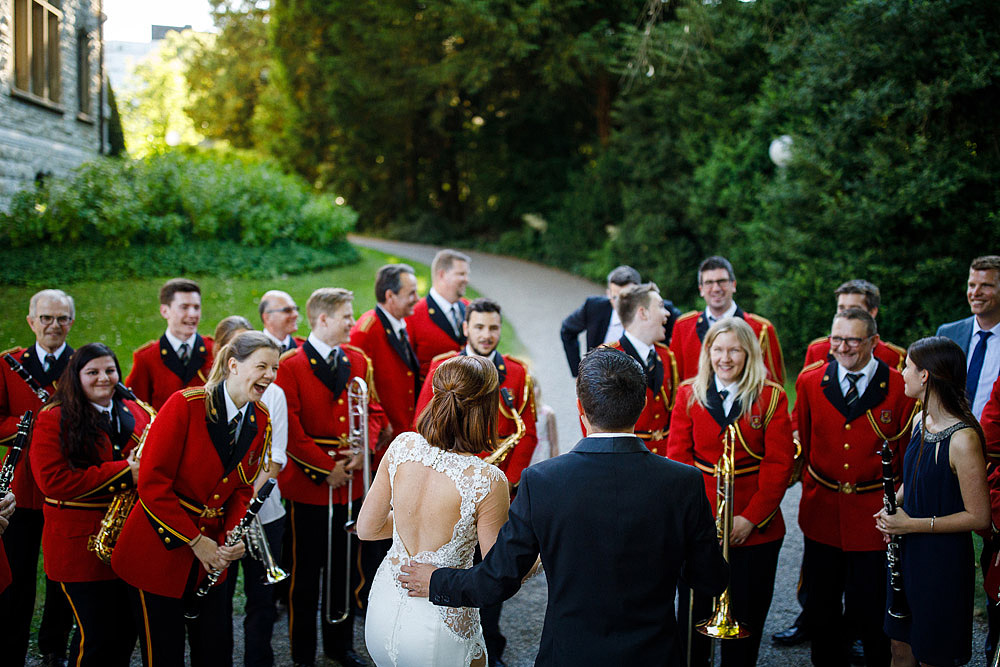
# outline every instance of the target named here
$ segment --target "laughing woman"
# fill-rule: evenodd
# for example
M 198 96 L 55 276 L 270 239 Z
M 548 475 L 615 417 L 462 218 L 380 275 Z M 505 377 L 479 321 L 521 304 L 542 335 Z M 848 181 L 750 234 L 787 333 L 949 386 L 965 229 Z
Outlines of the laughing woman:
M 195 591 L 210 569 L 224 569 L 244 554 L 242 541 L 231 547 L 223 546 L 227 535 L 245 514 L 253 489 L 253 483 L 267 458 L 270 439 L 269 414 L 259 399 L 275 377 L 278 363 L 278 347 L 262 333 L 246 332 L 238 335 L 217 354 L 207 385 L 178 391 L 167 400 L 150 430 L 141 459 L 138 483 L 139 500 L 126 522 L 112 557 L 113 570 L 128 584 L 133 612 L 139 631 L 144 666 L 152 664 L 155 655 L 157 665 L 184 665 L 185 630 L 191 647 L 191 665 L 232 665 L 232 651 L 220 638 L 226 636 L 231 623 L 224 586 L 215 586 L 198 604 L 200 615 L 192 621 L 183 615 L 192 605 Z
M 30 449 L 31 467 L 38 485 L 45 496 L 43 535 L 44 566 L 47 576 L 59 585 L 70 603 L 78 626 L 71 645 L 70 665 L 128 666 L 137 632 L 128 609 L 127 586 L 88 547 L 88 538 L 97 532 L 113 495 L 135 486 L 138 465 L 133 451 L 151 415 L 136 403 L 115 393 L 120 374 L 115 354 L 102 343 L 90 343 L 79 348 L 70 359 L 52 399 L 40 413 L 35 424 Z
M 722 666 L 727 667 L 756 665 L 763 626 L 771 603 L 778 556 L 785 532 L 780 506 L 793 465 L 793 444 L 787 399 L 781 386 L 766 379 L 768 373 L 754 332 L 741 318 L 725 318 L 715 323 L 706 333 L 700 356 L 698 376 L 680 385 L 673 410 L 667 449 L 668 458 L 698 467 L 704 474 L 706 492 L 714 511 L 718 511 L 715 469 L 728 436 L 734 439 L 732 524 L 729 553 L 731 610 L 736 620 L 750 632 L 746 638 L 725 640 L 722 644 Z M 694 632 L 692 664 L 701 665 L 708 663 L 709 640 Z M 694 596 L 694 621 L 710 616 L 711 600 Z M 688 621 L 688 591 L 682 590 L 681 623 Z

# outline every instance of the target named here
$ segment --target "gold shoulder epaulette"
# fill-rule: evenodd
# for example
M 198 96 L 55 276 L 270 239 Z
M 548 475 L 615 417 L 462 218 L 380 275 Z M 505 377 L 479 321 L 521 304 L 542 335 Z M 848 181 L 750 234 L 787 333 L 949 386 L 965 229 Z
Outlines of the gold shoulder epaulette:
M 773 325 L 768 319 L 756 314 L 752 313 L 745 313 L 746 316 L 764 325 L 769 326 L 773 328 Z
M 681 382 L 678 386 L 693 385 L 696 379 L 697 378 L 693 377 L 685 380 Z
M 769 379 L 765 379 L 765 386 L 769 386 L 774 389 L 782 393 L 786 390 L 779 384 Z
M 811 371 L 824 365 L 828 362 L 824 360 L 818 360 L 806 366 L 800 371 L 799 376 L 806 372 Z
M 158 339 L 154 339 L 147 342 L 142 345 L 136 349 L 136 353 L 137 352 L 141 351 L 151 346 L 158 344 Z
M 362 356 L 366 362 L 370 365 L 371 364 L 371 360 L 365 352 L 364 350 L 356 346 L 346 343 L 344 343 L 339 346 L 343 349 L 346 349 L 354 352 Z
M 281 354 L 279 358 L 279 363 L 290 357 L 295 355 L 298 351 L 298 347 L 288 350 Z
M 527 362 L 511 355 L 502 355 L 507 361 L 522 366 L 527 374 L 529 366 Z
M 432 358 L 432 362 L 443 361 L 454 356 L 457 356 L 460 352 L 452 350 L 438 355 Z
M 45 404 L 39 411 L 39 413 L 48 411 L 56 407 L 61 405 L 61 401 L 54 401 Z
M 261 401 L 255 401 L 255 406 L 261 410 L 267 415 L 270 416 L 270 413 L 266 405 Z
M 12 355 L 21 350 L 21 348 L 17 347 L 13 347 L 1 352 L 0 351 L 0 356 L 10 354 Z
M 366 313 L 358 320 L 357 325 L 358 329 L 362 332 L 367 333 L 377 318 L 372 310 L 371 312 Z
M 198 387 L 193 387 L 181 390 L 182 395 L 190 402 L 191 401 L 196 400 L 202 397 L 206 394 L 205 388 L 202 386 Z
M 905 357 L 907 353 L 906 349 L 903 348 L 895 344 L 885 340 L 881 340 L 883 344 L 894 352 L 898 354 L 902 357 Z
M 814 339 L 808 343 L 807 347 L 811 347 L 818 344 L 829 341 L 829 336 L 822 336 Z
M 679 322 L 696 317 L 703 311 L 696 310 L 692 310 L 685 313 L 678 318 L 676 322 Z
M 619 350 L 621 351 L 623 349 L 620 344 L 620 341 L 611 341 L 613 342 L 603 343 L 597 347 L 601 348 L 605 348 Z
M 654 342 L 654 347 L 658 347 L 664 349 L 669 350 L 669 346 L 660 342 Z

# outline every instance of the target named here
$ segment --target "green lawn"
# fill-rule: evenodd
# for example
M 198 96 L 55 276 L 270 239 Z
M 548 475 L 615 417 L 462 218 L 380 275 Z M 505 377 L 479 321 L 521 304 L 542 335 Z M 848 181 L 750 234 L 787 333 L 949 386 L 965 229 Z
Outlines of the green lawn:
M 54 286 L 66 290 L 76 301 L 76 320 L 67 340 L 76 347 L 95 340 L 107 344 L 118 354 L 123 371 L 127 376 L 132 364 L 131 352 L 147 341 L 160 337 L 165 329 L 165 322 L 159 313 L 157 296 L 160 285 L 170 276 L 152 278 L 80 283 Z M 305 302 L 313 290 L 324 286 L 343 287 L 354 291 L 356 317 L 374 306 L 374 274 L 382 264 L 403 260 L 361 247 L 362 260 L 356 264 L 327 271 L 262 280 L 220 277 L 196 277 L 202 287 L 203 317 L 200 332 L 210 336 L 219 320 L 231 315 L 242 315 L 259 327 L 260 323 L 257 307 L 261 295 L 271 289 L 280 289 L 290 293 L 304 311 L 298 334 L 307 337 L 309 328 L 304 316 Z M 33 337 L 25 321 L 29 299 L 37 288 L 1 287 L 0 292 L 0 349 L 29 344 Z M 503 353 L 522 354 L 524 349 L 512 328 L 505 322 L 500 348 Z M 430 270 L 426 265 L 410 263 L 416 268 L 420 294 L 425 295 L 430 285 Z M 469 298 L 477 295 L 470 289 Z

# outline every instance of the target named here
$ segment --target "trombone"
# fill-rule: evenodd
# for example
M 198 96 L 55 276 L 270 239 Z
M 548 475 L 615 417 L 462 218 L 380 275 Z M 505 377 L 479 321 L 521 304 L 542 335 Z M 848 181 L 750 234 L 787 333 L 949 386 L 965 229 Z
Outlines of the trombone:
M 331 613 L 332 591 L 332 577 L 334 514 L 333 487 L 328 487 L 328 510 L 325 600 L 326 604 L 325 621 L 330 624 L 338 624 L 348 620 L 350 613 L 352 535 L 356 534 L 355 521 L 353 514 L 353 471 L 350 471 L 347 486 L 347 520 L 342 527 L 347 534 L 346 539 L 344 598 L 342 615 L 336 617 Z M 351 455 L 355 456 L 360 453 L 364 453 L 362 470 L 364 495 L 369 491 L 371 481 L 370 458 L 368 454 L 369 433 L 368 422 L 368 404 L 369 390 L 365 381 L 359 377 L 353 377 L 348 385 L 348 438 Z
M 735 472 L 735 445 L 737 438 L 736 426 L 730 423 L 723 436 L 723 451 L 715 467 L 715 474 L 717 481 L 717 513 L 716 518 L 717 532 L 722 544 L 724 559 L 729 563 L 729 544 L 733 521 L 733 507 Z M 698 632 L 712 639 L 732 639 L 748 637 L 750 632 L 745 625 L 741 625 L 731 614 L 730 592 L 728 587 L 716 598 L 712 616 L 696 625 Z

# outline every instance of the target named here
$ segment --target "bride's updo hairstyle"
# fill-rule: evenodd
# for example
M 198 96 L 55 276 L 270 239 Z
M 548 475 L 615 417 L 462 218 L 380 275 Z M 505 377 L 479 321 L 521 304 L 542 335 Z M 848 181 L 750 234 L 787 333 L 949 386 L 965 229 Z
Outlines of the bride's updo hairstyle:
M 432 377 L 433 397 L 417 419 L 416 429 L 430 444 L 443 450 L 476 454 L 493 449 L 497 440 L 498 386 L 498 373 L 492 361 L 482 357 L 461 355 L 449 359 L 438 366 Z

